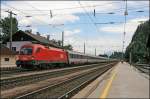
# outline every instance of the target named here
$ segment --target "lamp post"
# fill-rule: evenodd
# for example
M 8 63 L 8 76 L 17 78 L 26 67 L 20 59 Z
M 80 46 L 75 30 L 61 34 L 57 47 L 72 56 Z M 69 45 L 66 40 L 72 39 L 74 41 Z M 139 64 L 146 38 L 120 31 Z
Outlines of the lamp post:
M 14 13 L 11 11 L 4 11 L 7 12 L 11 15 L 9 15 L 10 17 L 10 47 L 9 45 L 11 51 L 12 49 L 12 32 L 13 28 L 12 30 L 13 26 L 12 28 L 13 23 L 12 22 L 12 15 L 18 15 Z
M 61 35 L 62 33 L 61 37 L 62 35 L 62 41 L 61 39 L 62 45 L 61 45 L 63 49 L 64 45 L 64 30 L 57 28 L 58 29 L 62 31 Z M 64 26 L 64 24 L 48 24 L 53 27 L 60 26 Z

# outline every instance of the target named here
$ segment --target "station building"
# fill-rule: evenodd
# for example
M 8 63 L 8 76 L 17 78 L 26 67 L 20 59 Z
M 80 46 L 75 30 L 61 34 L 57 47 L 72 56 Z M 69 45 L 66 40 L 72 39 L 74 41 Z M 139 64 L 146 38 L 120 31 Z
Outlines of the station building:
M 16 53 L 12 51 L 8 48 L 5 46 L 1 44 L 0 47 L 0 67 L 15 67 L 16 66 L 16 62 L 17 58 Z
M 51 42 L 47 36 L 47 38 L 42 36 L 39 35 L 41 34 L 34 34 L 28 31 L 22 31 L 20 30 L 18 31 L 14 34 L 12 36 L 12 51 L 17 52 L 18 53 L 21 47 L 22 46 L 26 44 L 37 43 L 35 44 L 40 44 L 48 46 L 60 48 L 60 45 L 59 47 L 56 43 L 55 45 L 52 41 Z M 10 45 L 9 38 L 4 41 L 7 47 L 9 48 Z

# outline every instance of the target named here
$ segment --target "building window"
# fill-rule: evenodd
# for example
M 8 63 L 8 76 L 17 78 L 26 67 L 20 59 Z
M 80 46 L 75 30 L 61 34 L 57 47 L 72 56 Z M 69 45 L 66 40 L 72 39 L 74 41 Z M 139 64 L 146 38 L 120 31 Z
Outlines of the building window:
M 16 51 L 16 47 L 12 47 L 12 51 Z
M 6 58 L 3 60 L 8 61 L 9 61 L 9 58 Z

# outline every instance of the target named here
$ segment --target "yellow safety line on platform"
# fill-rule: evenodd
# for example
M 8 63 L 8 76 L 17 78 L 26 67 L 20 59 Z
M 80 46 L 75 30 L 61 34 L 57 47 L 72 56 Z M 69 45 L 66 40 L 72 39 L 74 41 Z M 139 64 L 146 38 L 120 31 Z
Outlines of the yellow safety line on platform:
M 113 73 L 111 77 L 106 85 L 104 90 L 103 91 L 101 96 L 99 97 L 102 98 L 106 98 L 110 89 L 110 88 L 112 84 L 112 82 L 116 75 L 116 72 L 114 70 Z

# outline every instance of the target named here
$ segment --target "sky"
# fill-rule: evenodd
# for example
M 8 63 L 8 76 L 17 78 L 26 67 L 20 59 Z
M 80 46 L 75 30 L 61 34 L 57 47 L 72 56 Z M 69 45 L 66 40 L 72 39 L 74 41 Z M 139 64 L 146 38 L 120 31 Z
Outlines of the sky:
M 1 17 L 3 18 L 8 16 L 7 10 L 14 11 L 12 12 L 18 15 L 13 15 L 13 17 L 16 17 L 19 23 L 19 29 L 22 30 L 32 29 L 32 33 L 40 32 L 42 36 L 46 37 L 46 35 L 50 35 L 50 39 L 61 40 L 62 36 L 62 31 L 64 31 L 64 45 L 71 44 L 73 47 L 74 51 L 83 52 L 84 50 L 84 42 L 86 47 L 86 53 L 91 54 L 95 54 L 95 48 L 97 54 L 109 54 L 115 51 L 122 51 L 123 41 L 124 26 L 125 18 L 124 14 L 126 5 L 125 1 L 118 1 L 111 0 L 113 1 L 1 1 Z M 149 0 L 145 1 L 127 1 L 127 7 L 128 15 L 126 16 L 125 35 L 125 46 L 123 50 L 124 51 L 130 42 L 135 31 L 139 24 L 149 19 Z M 94 8 L 95 10 L 95 17 L 94 14 Z M 26 27 L 30 25 L 32 27 Z

